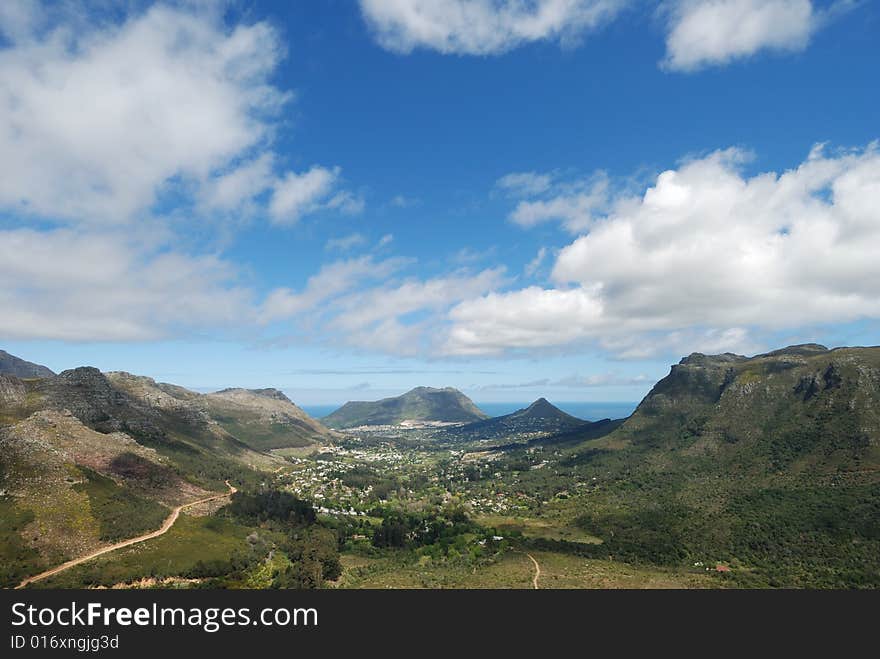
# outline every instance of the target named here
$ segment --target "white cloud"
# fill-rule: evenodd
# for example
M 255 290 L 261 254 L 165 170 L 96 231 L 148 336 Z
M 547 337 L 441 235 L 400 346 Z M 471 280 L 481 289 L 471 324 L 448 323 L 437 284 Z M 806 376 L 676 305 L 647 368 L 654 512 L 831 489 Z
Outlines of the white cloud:
M 366 243 L 366 237 L 359 233 L 353 233 L 348 235 L 328 240 L 325 245 L 325 250 L 331 251 L 336 250 L 344 252 Z
M 83 4 L 8 1 L 0 4 L 0 213 L 11 225 L 33 228 L 0 230 L 0 335 L 11 338 L 83 341 L 148 340 L 197 332 L 249 331 L 274 304 L 292 304 L 284 290 L 273 292 L 261 306 L 254 290 L 240 281 L 240 269 L 216 253 L 188 253 L 194 220 L 231 218 L 274 210 L 273 218 L 288 222 L 314 210 L 358 211 L 364 201 L 339 187 L 340 169 L 317 166 L 302 174 L 284 172 L 280 156 L 272 149 L 278 114 L 292 96 L 269 82 L 284 52 L 277 32 L 266 23 L 226 25 L 220 3 L 207 2 L 159 3 L 146 10 L 96 19 Z M 175 208 L 166 216 L 161 213 L 170 197 Z
M 90 222 L 118 223 L 149 207 L 164 184 L 174 177 L 203 179 L 230 159 L 266 139 L 270 128 L 260 117 L 279 109 L 287 96 L 265 82 L 282 53 L 276 35 L 268 25 L 260 23 L 227 31 L 212 20 L 159 5 L 119 26 L 74 35 L 62 25 L 39 38 L 23 40 L 0 52 L 0 156 L 5 175 L 0 180 L 0 204 L 19 211 Z
M 216 331 L 236 327 L 253 312 L 252 294 L 237 283 L 236 270 L 232 265 L 213 255 L 193 256 L 153 246 L 147 247 L 141 236 L 107 232 L 93 233 L 62 229 L 47 232 L 22 229 L 0 232 L 0 305 L 4 310 L 0 317 L 0 335 L 14 339 L 57 339 L 75 341 L 140 341 L 180 335 L 184 331 L 209 327 Z
M 283 223 L 310 211 L 326 207 L 352 213 L 363 201 L 333 188 L 339 169 L 317 167 L 305 173 L 284 175 L 279 158 L 271 151 L 277 116 L 293 96 L 270 83 L 270 79 L 285 52 L 277 32 L 265 22 L 226 27 L 220 11 L 207 2 L 179 6 L 159 4 L 116 23 L 86 19 L 76 5 L 45 6 L 41 3 L 3 2 L 0 17 L 8 43 L 0 52 L 0 207 L 15 214 L 83 225 L 116 225 L 147 218 L 166 193 L 190 198 L 196 211 L 208 213 L 252 210 L 255 198 L 272 189 L 272 217 Z
M 529 196 L 538 195 L 548 191 L 553 183 L 553 175 L 534 172 L 516 172 L 505 175 L 496 182 L 497 187 L 515 196 Z
M 349 345 L 392 354 L 409 356 L 437 351 L 434 344 L 439 333 L 438 322 L 451 306 L 465 299 L 477 296 L 504 284 L 504 267 L 497 267 L 472 274 L 465 272 L 425 279 L 391 283 L 354 293 L 338 301 L 333 318 L 327 324 L 328 329 L 335 331 L 342 340 Z
M 557 182 L 555 174 L 540 174 L 532 172 L 509 174 L 496 181 L 496 186 L 504 190 L 512 196 L 520 198 L 515 208 L 509 215 L 509 219 L 520 226 L 527 228 L 548 222 L 560 222 L 568 231 L 575 233 L 585 230 L 596 217 L 606 212 L 612 201 L 612 195 L 608 178 L 604 172 L 598 172 L 587 179 L 571 182 Z
M 428 48 L 444 53 L 479 55 L 499 54 L 526 43 L 541 41 L 558 41 L 564 44 L 578 41 L 585 33 L 612 19 L 625 4 L 625 0 L 534 0 L 526 3 L 521 0 L 360 0 L 361 12 L 380 45 L 393 52 L 408 53 L 417 48 Z
M 671 70 L 691 71 L 711 65 L 723 65 L 733 60 L 751 56 L 763 50 L 780 51 L 799 51 L 806 48 L 813 34 L 824 22 L 824 13 L 815 9 L 811 0 L 679 0 L 671 6 L 667 40 L 667 54 L 663 64 Z
M 624 376 L 614 372 L 605 372 L 586 376 L 572 375 L 555 380 L 544 378 L 518 383 L 498 383 L 483 385 L 476 388 L 481 391 L 506 390 L 508 389 L 559 388 L 581 389 L 586 388 L 626 386 L 641 386 L 653 383 L 655 380 L 645 375 Z
M 228 172 L 216 176 L 205 185 L 201 194 L 203 203 L 208 209 L 230 211 L 239 210 L 245 205 L 250 203 L 254 198 L 274 185 L 274 156 L 270 153 L 264 153 L 258 157 L 242 164 Z
M 619 0 L 359 0 L 362 13 L 377 42 L 390 51 L 406 54 L 421 47 L 447 54 L 472 55 L 496 55 L 529 43 L 541 41 L 557 41 L 565 45 L 579 42 L 587 33 L 612 21 L 631 1 Z M 856 5 L 855 0 L 838 0 L 820 8 L 814 0 L 658 0 L 648 5 L 659 5 L 666 18 L 666 57 L 662 63 L 668 70 L 691 71 L 751 56 L 761 51 L 793 52 L 805 49 L 815 33 L 835 15 Z
M 484 354 L 594 343 L 625 357 L 641 357 L 689 343 L 689 349 L 741 350 L 756 346 L 753 331 L 772 331 L 880 317 L 880 239 L 880 154 L 875 143 L 861 150 L 829 155 L 819 146 L 795 170 L 746 176 L 742 172 L 747 155 L 736 149 L 716 152 L 660 174 L 643 195 L 619 199 L 605 217 L 595 219 L 589 230 L 560 252 L 552 274 L 559 288 L 545 289 L 534 287 L 467 300 L 450 311 L 452 324 L 445 351 L 455 354 Z
M 504 268 L 494 268 L 482 271 L 475 275 L 463 273 L 420 280 L 413 280 L 389 286 L 383 286 L 364 292 L 359 292 L 343 301 L 341 305 L 344 310 L 333 322 L 335 326 L 349 330 L 357 330 L 362 329 L 387 318 L 398 318 L 421 310 L 443 308 L 463 299 L 481 294 L 502 284 Z
M 530 287 L 525 289 L 507 293 L 490 293 L 483 297 L 465 301 L 455 307 L 449 314 L 453 323 L 445 351 L 458 355 L 499 353 L 507 349 L 539 349 L 570 344 L 584 337 L 584 328 L 594 327 L 603 321 L 602 300 L 581 289 L 564 290 Z
M 295 321 L 297 340 L 306 339 L 397 355 L 412 355 L 436 352 L 434 344 L 441 334 L 440 327 L 449 308 L 465 299 L 478 296 L 505 283 L 503 268 L 492 268 L 474 274 L 462 271 L 425 279 L 401 279 L 395 275 L 413 260 L 394 258 L 378 261 L 369 255 L 354 259 L 342 260 L 326 265 L 298 292 L 281 288 L 269 295 L 262 308 L 260 315 L 262 322 Z
M 335 209 L 347 214 L 355 214 L 363 211 L 364 201 L 346 191 L 334 192 L 340 175 L 340 168 L 329 169 L 319 166 L 314 166 L 302 174 L 291 172 L 274 184 L 272 198 L 269 205 L 269 210 L 274 222 L 281 224 L 294 224 L 304 215 L 324 209 Z
M 563 378 L 552 383 L 552 386 L 557 386 L 575 388 L 586 388 L 616 386 L 633 386 L 649 384 L 654 381 L 647 376 L 642 374 L 633 376 L 622 376 L 614 372 L 609 372 L 584 376 L 571 376 Z
M 270 294 L 264 304 L 261 313 L 261 321 L 266 323 L 291 317 L 304 312 L 316 310 L 316 306 L 341 294 L 351 291 L 367 280 L 383 280 L 407 264 L 410 260 L 399 258 L 392 258 L 377 262 L 370 255 L 357 258 L 337 261 L 323 266 L 316 274 L 309 278 L 304 289 L 298 293 L 286 288 L 277 289 Z
M 5 0 L 0 6 L 0 35 L 13 42 L 17 42 L 26 39 L 35 32 L 45 19 L 41 6 L 31 0 Z
M 545 247 L 541 247 L 536 255 L 525 267 L 525 274 L 530 277 L 535 275 L 538 271 L 543 263 L 548 253 L 548 249 Z

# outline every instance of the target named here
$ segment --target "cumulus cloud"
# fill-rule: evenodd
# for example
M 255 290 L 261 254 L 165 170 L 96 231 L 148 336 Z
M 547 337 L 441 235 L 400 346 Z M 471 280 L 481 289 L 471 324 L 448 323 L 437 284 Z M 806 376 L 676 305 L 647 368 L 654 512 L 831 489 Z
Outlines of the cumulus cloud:
M 117 27 L 73 34 L 62 26 L 39 37 L 23 40 L 0 52 L 0 152 L 5 174 L 0 181 L 0 202 L 7 207 L 44 216 L 105 223 L 124 221 L 153 204 L 160 187 L 175 176 L 204 179 L 215 169 L 267 137 L 268 127 L 258 116 L 277 110 L 286 100 L 286 95 L 265 82 L 282 53 L 274 33 L 267 24 L 241 26 L 231 32 L 189 13 L 160 6 Z
M 827 12 L 816 8 L 811 0 L 679 0 L 670 6 L 665 66 L 671 70 L 691 71 L 712 65 L 722 65 L 734 60 L 751 56 L 761 51 L 791 52 L 804 50 L 815 32 L 826 22 Z
M 7 2 L 0 15 L 8 45 L 0 50 L 0 168 L 0 206 L 14 213 L 77 224 L 114 225 L 145 217 L 165 193 L 192 195 L 194 204 L 202 210 L 235 210 L 267 190 L 272 190 L 272 216 L 282 222 L 324 206 L 349 211 L 358 200 L 331 194 L 330 186 L 338 179 L 338 168 L 315 168 L 303 174 L 285 174 L 271 148 L 277 114 L 293 97 L 269 81 L 285 52 L 277 32 L 265 22 L 226 27 L 217 11 L 159 4 L 116 23 L 85 21 L 66 5 L 48 12 L 41 3 Z
M 147 340 L 209 329 L 242 331 L 264 314 L 254 291 L 240 281 L 238 267 L 215 252 L 189 252 L 191 219 L 223 219 L 260 212 L 280 223 L 289 223 L 307 213 L 325 209 L 356 213 L 364 202 L 340 187 L 340 169 L 316 166 L 302 174 L 287 171 L 272 146 L 279 113 L 293 96 L 270 82 L 285 51 L 275 30 L 267 22 L 226 24 L 216 3 L 157 4 L 143 11 L 114 12 L 98 21 L 89 13 L 89 4 L 8 1 L 0 4 L 0 211 L 9 227 L 32 227 L 0 231 L 0 303 L 4 308 L 0 332 L 5 337 L 74 340 Z M 281 290 L 269 301 L 284 297 Z
M 420 48 L 461 55 L 496 55 L 526 44 L 541 41 L 556 41 L 564 45 L 576 44 L 588 33 L 609 23 L 629 4 L 629 0 L 398 0 L 360 0 L 361 11 L 377 42 L 389 51 L 406 54 Z M 856 5 L 855 0 L 838 0 L 821 6 L 814 0 L 658 0 L 647 5 L 659 6 L 665 21 L 667 53 L 662 65 L 669 70 L 689 72 L 751 56 L 761 51 L 792 52 L 805 49 L 815 33 L 835 15 Z
M 156 247 L 147 248 L 141 236 L 107 232 L 85 233 L 64 229 L 47 232 L 21 229 L 0 232 L 0 303 L 4 310 L 0 317 L 0 336 L 16 339 L 56 339 L 74 341 L 136 341 L 157 339 L 208 326 L 218 329 L 235 327 L 254 310 L 251 293 L 238 282 L 235 267 L 215 255 L 194 256 Z
M 749 155 L 737 149 L 722 150 L 661 173 L 642 195 L 618 199 L 606 216 L 593 219 L 587 231 L 560 252 L 552 272 L 557 288 L 532 287 L 505 293 L 492 293 L 457 305 L 450 313 L 451 326 L 445 350 L 453 354 L 487 354 L 595 343 L 623 357 L 642 357 L 686 345 L 693 349 L 746 351 L 757 344 L 752 333 L 880 317 L 880 246 L 880 154 L 875 143 L 862 149 L 830 154 L 818 145 L 798 167 L 782 173 L 743 174 Z
M 625 0 L 536 0 L 528 3 L 517 0 L 359 0 L 362 13 L 380 46 L 394 52 L 408 53 L 417 48 L 426 48 L 449 54 L 486 55 L 498 54 L 527 43 L 541 41 L 557 41 L 564 44 L 578 41 L 583 35 L 613 18 L 625 4 Z

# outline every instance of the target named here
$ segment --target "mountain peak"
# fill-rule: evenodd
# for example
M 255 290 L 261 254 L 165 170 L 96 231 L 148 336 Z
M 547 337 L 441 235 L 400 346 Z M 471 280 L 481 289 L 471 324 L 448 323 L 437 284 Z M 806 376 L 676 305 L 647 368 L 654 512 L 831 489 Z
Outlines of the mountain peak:
M 52 377 L 56 374 L 47 367 L 26 361 L 3 350 L 0 350 L 0 374 L 10 375 L 21 378 L 41 378 Z
M 486 419 L 487 415 L 480 410 L 465 394 L 455 388 L 447 387 L 442 389 L 419 386 L 399 396 L 375 401 L 351 401 L 323 419 L 328 426 L 340 428 L 348 428 L 366 425 L 395 425 L 405 421 L 430 422 L 464 423 Z
M 556 407 L 542 396 L 527 407 L 506 415 L 471 423 L 449 431 L 453 435 L 464 438 L 493 439 L 507 437 L 523 433 L 548 435 L 572 430 L 590 425 L 588 421 L 574 417 Z
M 789 355 L 804 356 L 810 356 L 830 351 L 827 347 L 823 345 L 814 343 L 807 343 L 793 345 L 756 356 L 757 357 L 768 357 Z
M 523 412 L 530 414 L 538 414 L 546 416 L 548 414 L 557 414 L 555 413 L 565 414 L 545 398 L 541 397 L 529 405 Z
M 715 355 L 708 355 L 698 352 L 694 352 L 680 360 L 680 365 L 704 365 L 716 363 L 730 363 L 743 361 L 749 358 L 744 356 L 729 352 Z
M 286 402 L 291 402 L 289 398 L 281 391 L 275 388 L 263 388 L 259 389 L 254 389 L 248 390 L 253 394 L 264 397 Z
M 531 417 L 544 419 L 573 420 L 579 423 L 583 423 L 583 421 L 566 413 L 551 403 L 546 398 L 541 397 L 526 408 L 512 414 L 518 418 Z

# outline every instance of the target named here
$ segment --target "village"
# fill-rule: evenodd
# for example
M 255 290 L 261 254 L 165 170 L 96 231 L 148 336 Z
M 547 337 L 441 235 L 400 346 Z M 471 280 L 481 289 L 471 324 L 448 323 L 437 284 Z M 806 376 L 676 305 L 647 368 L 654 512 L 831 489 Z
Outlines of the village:
M 287 456 L 290 467 L 282 469 L 276 476 L 277 485 L 299 497 L 313 502 L 320 514 L 335 516 L 369 516 L 378 506 L 423 511 L 440 508 L 452 501 L 460 503 L 470 515 L 522 515 L 546 503 L 538 496 L 518 490 L 519 474 L 515 471 L 499 471 L 496 464 L 501 454 L 493 451 L 471 450 L 469 445 L 437 442 L 437 425 L 420 425 L 358 428 L 347 431 L 335 445 L 321 447 L 309 455 Z M 548 462 L 542 459 L 526 467 L 533 470 L 543 469 Z

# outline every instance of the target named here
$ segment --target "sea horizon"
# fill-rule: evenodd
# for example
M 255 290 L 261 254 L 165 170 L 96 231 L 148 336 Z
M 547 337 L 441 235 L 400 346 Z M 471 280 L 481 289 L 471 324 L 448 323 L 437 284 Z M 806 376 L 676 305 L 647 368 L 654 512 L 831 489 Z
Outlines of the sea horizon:
M 594 421 L 609 418 L 615 419 L 628 417 L 637 406 L 639 402 L 613 401 L 608 402 L 554 401 L 549 401 L 561 410 L 578 418 L 590 421 Z M 474 401 L 477 406 L 491 417 L 502 416 L 526 407 L 535 401 L 488 402 L 482 403 L 478 401 Z M 299 405 L 306 413 L 315 418 L 320 418 L 328 415 L 341 407 L 344 403 L 334 405 L 330 404 L 310 405 Z

